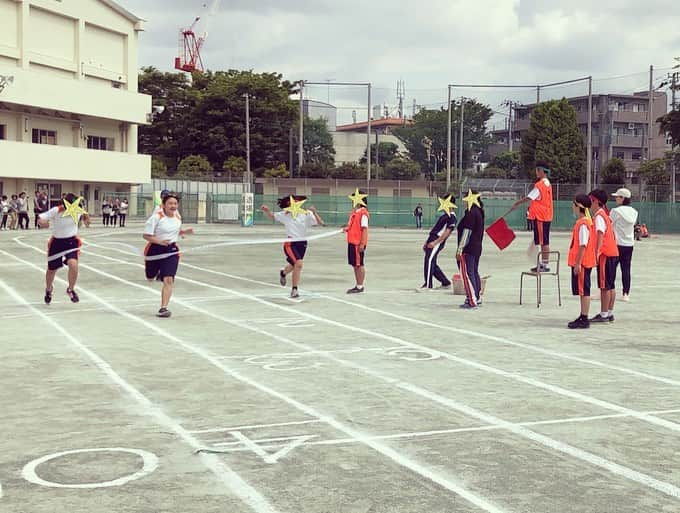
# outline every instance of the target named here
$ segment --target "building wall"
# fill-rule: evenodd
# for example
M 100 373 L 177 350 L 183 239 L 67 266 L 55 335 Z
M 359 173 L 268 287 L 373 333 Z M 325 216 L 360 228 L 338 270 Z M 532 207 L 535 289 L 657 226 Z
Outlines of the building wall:
M 364 156 L 367 148 L 367 133 L 345 132 L 332 132 L 333 141 L 335 152 L 335 159 L 336 165 L 357 162 Z M 397 145 L 400 153 L 406 154 L 407 150 L 403 143 L 396 136 L 390 135 L 378 135 L 379 143 L 385 143 L 390 142 Z M 375 144 L 375 133 L 372 133 L 371 140 L 371 144 Z
M 137 155 L 137 125 L 148 123 L 152 97 L 138 93 L 138 33 L 142 28 L 142 22 L 109 0 L 0 0 L 0 75 L 13 77 L 13 82 L 0 91 L 0 125 L 6 125 L 5 141 L 0 141 L 0 151 L 4 162 L 0 176 L 6 194 L 31 189 L 34 182 L 63 180 L 63 186 L 75 192 L 79 185 L 107 183 L 112 187 L 129 188 L 129 184 L 147 182 L 150 178 L 150 158 Z M 33 143 L 33 128 L 57 132 L 55 146 Z M 110 151 L 88 149 L 88 136 L 105 138 Z
M 371 180 L 369 188 L 366 189 L 366 180 L 307 179 L 303 178 L 282 179 L 270 178 L 257 178 L 257 192 L 266 195 L 283 196 L 294 194 L 313 196 L 335 196 L 342 197 L 352 194 L 357 187 L 363 190 L 367 190 L 370 196 L 389 197 L 406 197 L 423 198 L 432 196 L 433 186 L 432 182 L 419 181 Z

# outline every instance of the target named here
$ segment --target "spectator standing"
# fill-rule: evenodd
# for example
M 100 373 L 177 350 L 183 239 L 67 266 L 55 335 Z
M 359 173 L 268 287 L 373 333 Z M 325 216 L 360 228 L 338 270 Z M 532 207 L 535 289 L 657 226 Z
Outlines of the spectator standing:
M 30 221 L 28 211 L 29 207 L 25 192 L 21 192 L 18 197 L 17 204 L 18 218 L 19 228 L 27 230 L 29 227 Z
M 103 225 L 108 227 L 110 223 L 110 219 L 112 211 L 112 206 L 109 198 L 105 198 L 102 204 L 102 213 Z
M 0 204 L 0 213 L 1 217 L 0 226 L 0 230 L 7 230 L 7 222 L 9 215 L 9 211 L 10 203 L 7 196 L 3 194 Z
M 15 194 L 11 196 L 9 208 L 10 230 L 16 230 L 18 225 L 18 196 Z
M 635 237 L 635 228 L 638 217 L 638 211 L 631 206 L 631 190 L 624 188 L 619 188 L 613 195 L 618 206 L 611 210 L 610 215 L 616 237 L 619 253 L 619 263 L 621 267 L 623 294 L 621 300 L 625 302 L 629 301 L 630 290 L 631 286 L 631 266 Z
M 119 218 L 119 224 L 120 228 L 125 227 L 126 219 L 128 213 L 129 205 L 127 198 L 123 198 L 123 199 L 120 203 L 118 214 Z
M 414 216 L 416 220 L 416 228 L 418 229 L 422 229 L 422 225 L 423 209 L 421 203 L 420 204 L 419 202 L 414 210 Z

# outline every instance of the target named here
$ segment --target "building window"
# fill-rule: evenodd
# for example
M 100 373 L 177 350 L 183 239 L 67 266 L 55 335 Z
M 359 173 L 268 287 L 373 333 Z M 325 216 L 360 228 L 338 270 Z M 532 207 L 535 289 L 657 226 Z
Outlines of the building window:
M 6 125 L 0 125 L 0 140 L 5 140 L 6 138 Z
M 56 139 L 57 134 L 56 131 L 37 129 L 32 129 L 32 142 L 38 144 L 44 144 L 55 145 L 57 144 Z
M 646 104 L 639 104 L 635 103 L 637 104 L 633 104 L 633 112 L 645 112 L 647 111 L 646 106 Z
M 632 155 L 632 160 L 634 160 L 638 161 L 642 160 L 642 153 L 640 152 L 634 152 Z
M 109 138 L 96 136 L 87 136 L 87 148 L 90 149 L 110 151 L 114 151 L 114 144 L 115 140 L 113 138 Z
M 623 160 L 624 158 L 625 160 L 625 153 L 622 151 L 616 151 L 615 154 L 615 158 Z

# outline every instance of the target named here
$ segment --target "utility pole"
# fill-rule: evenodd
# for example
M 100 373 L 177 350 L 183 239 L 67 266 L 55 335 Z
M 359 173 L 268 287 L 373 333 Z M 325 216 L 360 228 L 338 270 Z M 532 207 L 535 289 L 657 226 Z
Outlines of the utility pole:
M 368 118 L 367 127 L 367 189 L 370 185 L 371 175 L 371 122 L 371 112 L 372 108 L 371 101 L 371 85 L 370 82 L 367 86 L 367 107 Z M 368 193 L 368 190 L 365 192 Z
M 678 170 L 676 164 L 677 159 L 675 153 L 675 146 L 673 143 L 671 150 L 671 184 L 672 188 L 671 197 L 671 203 L 676 203 L 676 175 Z M 677 107 L 676 100 L 676 90 L 679 88 L 678 81 L 680 73 L 676 71 L 672 74 L 671 81 L 672 105 L 672 110 L 675 111 Z
M 653 94 L 653 65 L 650 65 L 649 80 L 649 92 L 648 99 L 649 97 L 648 116 L 648 123 L 647 146 L 647 161 L 651 160 L 652 145 L 653 117 L 653 105 L 654 101 Z
M 459 183 L 462 181 L 463 165 L 464 151 L 463 153 L 464 145 L 464 106 L 465 98 L 461 96 L 461 113 L 460 118 L 461 122 L 460 129 L 460 144 L 459 148 L 460 156 L 460 162 L 459 175 L 458 179 Z
M 250 145 L 250 123 L 249 100 L 249 93 L 245 93 L 243 96 L 245 97 L 245 105 L 246 127 L 246 178 L 248 183 L 252 183 L 251 174 Z
M 298 153 L 298 176 L 302 176 L 302 171 L 301 169 L 304 162 L 304 94 L 304 87 L 305 83 L 303 79 L 299 82 L 300 92 L 300 96 L 299 103 L 300 101 L 299 120 L 299 130 Z M 291 169 L 291 178 L 293 174 Z
M 590 192 L 593 180 L 592 167 L 592 113 L 593 109 L 592 104 L 592 76 L 588 76 L 588 114 L 587 137 L 587 180 L 586 189 Z
M 451 97 L 451 88 L 452 87 L 448 86 L 448 92 L 447 115 L 447 157 L 446 190 L 448 192 L 450 188 L 451 182 L 451 154 L 452 132 L 452 120 Z
M 376 169 L 375 171 L 376 175 L 376 179 L 378 178 L 379 168 L 379 134 L 378 130 L 376 130 L 375 135 L 375 146 L 376 144 L 375 153 L 376 153 L 375 158 Z
M 508 103 L 509 107 L 508 128 L 508 151 L 511 152 L 513 151 L 513 126 L 512 122 L 513 118 L 513 103 L 511 99 Z

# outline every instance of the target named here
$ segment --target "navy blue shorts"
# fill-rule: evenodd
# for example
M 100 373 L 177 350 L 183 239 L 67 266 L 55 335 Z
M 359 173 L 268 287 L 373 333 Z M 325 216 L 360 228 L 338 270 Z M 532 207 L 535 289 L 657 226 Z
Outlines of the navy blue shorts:
M 306 253 L 307 245 L 307 241 L 295 241 L 291 242 L 285 242 L 283 247 L 284 253 L 286 257 L 287 262 L 294 266 L 297 260 L 303 260 Z
M 591 273 L 592 269 L 581 266 L 581 272 L 577 275 L 574 271 L 574 267 L 571 268 L 572 272 L 572 294 L 575 296 L 582 296 L 586 297 L 591 295 Z
M 364 266 L 365 251 L 359 251 L 359 245 L 348 243 L 348 262 L 350 266 L 355 267 L 360 267 Z
M 150 257 L 164 255 L 168 255 L 162 259 L 145 260 L 145 270 L 146 278 L 150 280 L 157 279 L 162 280 L 166 277 L 175 277 L 177 272 L 180 258 L 180 254 L 178 246 L 174 243 L 166 246 L 148 243 L 145 252 L 145 257 Z
M 52 237 L 48 243 L 48 270 L 57 270 L 67 263 L 68 260 L 73 259 L 78 260 L 81 244 L 82 246 L 81 240 L 77 237 L 72 237 L 60 239 Z M 66 252 L 62 257 L 49 260 L 49 257 Z
M 597 268 L 598 286 L 600 290 L 615 290 L 615 284 L 617 267 L 619 259 L 618 257 L 609 257 L 604 255 L 600 255 Z
M 534 220 L 533 223 L 534 239 L 534 243 L 539 246 L 545 245 L 549 245 L 550 237 L 550 230 L 551 222 L 547 221 L 542 221 Z

